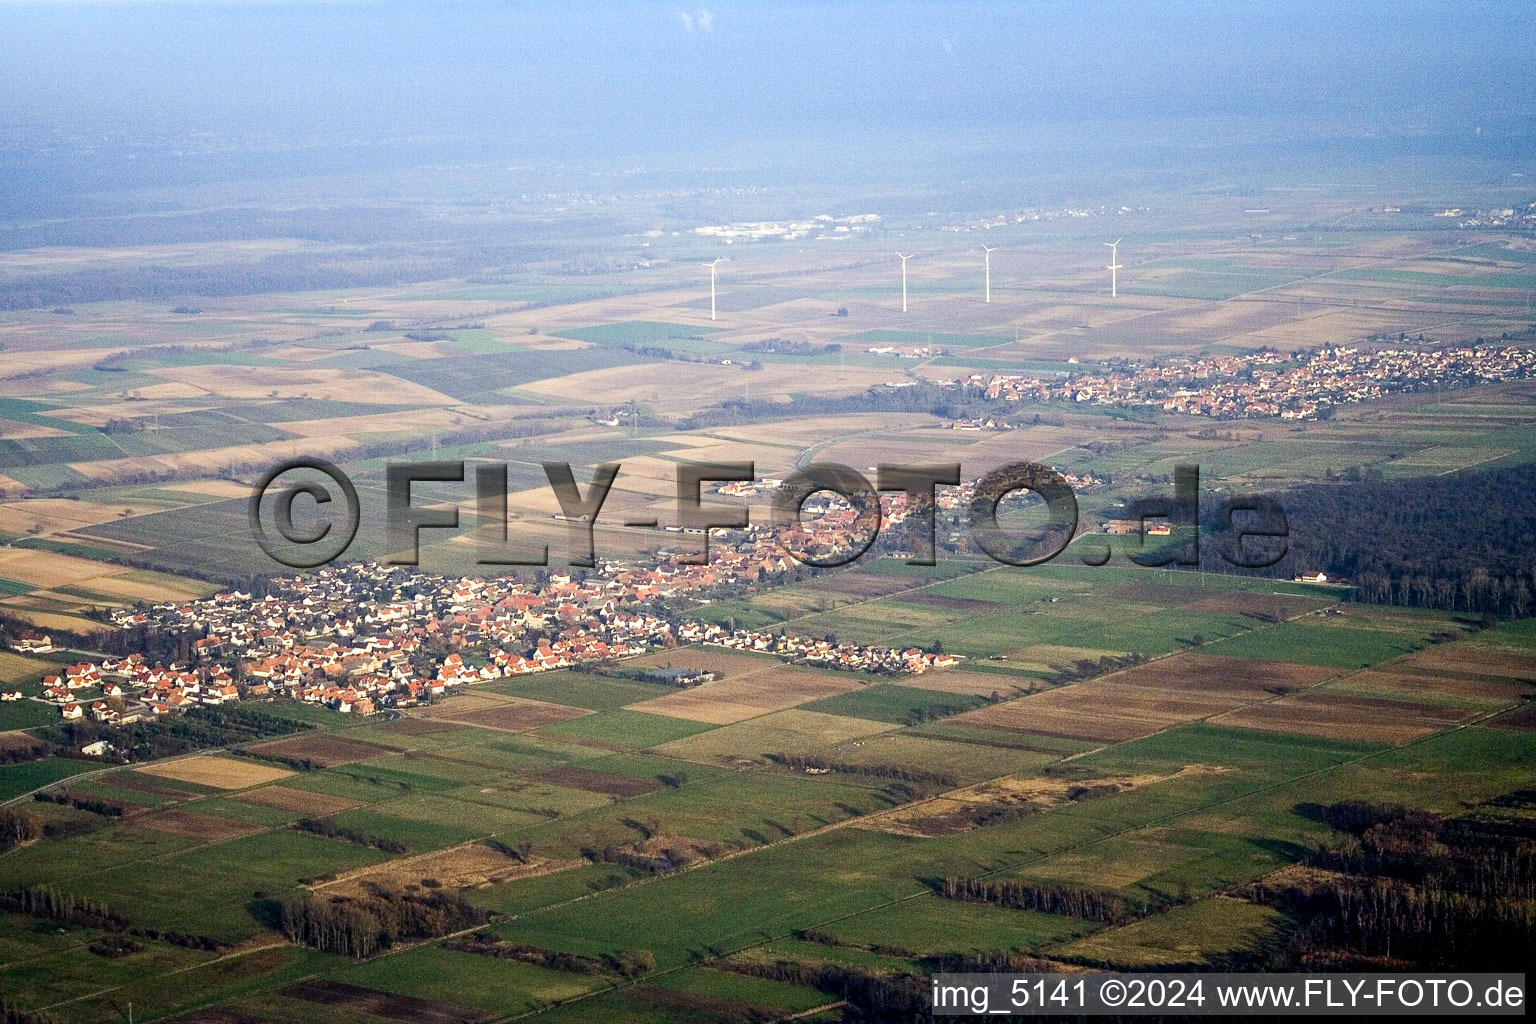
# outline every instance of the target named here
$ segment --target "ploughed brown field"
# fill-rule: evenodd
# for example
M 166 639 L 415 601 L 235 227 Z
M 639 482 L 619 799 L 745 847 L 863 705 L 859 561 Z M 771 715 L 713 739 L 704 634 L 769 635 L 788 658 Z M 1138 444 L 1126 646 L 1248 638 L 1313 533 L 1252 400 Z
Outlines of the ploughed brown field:
M 1361 687 L 1386 691 L 1391 696 L 1410 700 L 1417 696 L 1429 699 L 1436 695 L 1483 700 L 1498 703 L 1513 701 L 1536 693 L 1536 683 L 1524 682 L 1493 674 L 1455 673 L 1451 670 L 1420 665 L 1410 658 L 1391 663 L 1390 669 L 1365 670 L 1348 677 L 1345 681 L 1350 688 Z
M 490 706 L 439 716 L 438 719 L 489 729 L 510 732 L 526 732 L 591 714 L 591 711 L 540 701 L 517 698 L 511 698 Z
M 131 822 L 134 826 L 152 831 L 210 842 L 220 842 L 263 831 L 262 826 L 233 819 L 174 809 L 134 817 Z
M 1520 732 L 1536 732 L 1536 705 L 1527 704 L 1503 713 L 1488 721 L 1488 725 L 1497 728 Z
M 1230 657 L 1200 653 L 1187 653 L 1155 661 L 1120 672 L 1105 680 L 1106 684 L 1182 692 L 1222 694 L 1260 699 L 1273 694 L 1276 688 L 1290 688 L 1313 685 L 1336 674 L 1338 669 L 1286 662 Z
M 1414 739 L 1477 716 L 1474 710 L 1324 693 L 1302 693 L 1272 702 L 1245 707 L 1212 719 L 1214 724 L 1296 733 L 1331 738 L 1395 744 Z
M 1468 674 L 1474 676 L 1493 676 L 1511 680 L 1536 684 L 1536 666 L 1530 658 L 1481 649 L 1457 650 L 1450 646 L 1441 646 L 1419 652 L 1393 664 L 1395 668 L 1411 665 L 1419 668 Z
M 1218 614 L 1240 614 L 1264 617 L 1275 620 L 1285 620 L 1325 607 L 1336 602 L 1321 598 L 1239 591 L 1199 600 L 1183 606 L 1190 610 Z
M 656 1019 L 670 1019 L 673 1014 L 680 1020 L 742 1020 L 746 1021 L 783 1019 L 783 1010 L 738 1000 L 679 990 L 641 985 L 621 990 L 624 997 L 640 1004 L 649 1010 L 658 1011 L 665 1016 Z
M 322 816 L 340 812 L 360 805 L 359 801 L 331 795 L 281 786 L 267 786 L 238 794 L 233 798 L 243 802 L 297 812 L 313 816 Z
M 413 717 L 403 717 L 379 726 L 384 731 L 409 736 L 414 736 L 456 731 L 464 727 L 457 724 Z
M 497 1015 L 473 1009 L 326 980 L 309 980 L 296 983 L 279 990 L 280 995 L 353 1012 L 422 1024 L 475 1024 L 492 1019 Z
M 1272 699 L 1276 694 L 1315 684 L 1338 673 L 1331 668 L 1192 653 L 1173 656 L 1097 679 L 966 712 L 952 720 L 956 723 L 1106 743 L 1136 739 L 1181 724 L 1236 710 L 1246 704 Z
M 323 768 L 366 760 L 394 752 L 388 748 L 365 742 L 333 736 L 301 736 L 258 745 L 250 748 L 255 753 L 310 761 Z

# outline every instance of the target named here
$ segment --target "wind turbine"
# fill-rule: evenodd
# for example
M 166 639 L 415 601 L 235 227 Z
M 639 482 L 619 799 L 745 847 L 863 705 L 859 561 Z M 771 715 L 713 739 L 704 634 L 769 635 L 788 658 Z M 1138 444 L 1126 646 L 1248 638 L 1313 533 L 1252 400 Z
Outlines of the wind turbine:
M 897 252 L 896 255 L 902 260 L 902 289 L 903 303 L 902 307 L 903 313 L 907 313 L 907 276 L 906 267 L 907 261 L 913 256 L 909 255 L 904 255 Z
M 716 320 L 716 265 L 721 262 L 726 258 L 721 257 L 716 259 L 709 265 L 711 273 L 711 321 Z
M 988 247 L 982 244 L 985 255 L 985 264 L 986 268 L 985 279 L 986 283 L 985 288 L 985 302 L 990 304 L 990 253 L 1000 247 Z
M 1112 248 L 1111 263 L 1105 268 L 1111 270 L 1111 282 L 1112 286 L 1111 297 L 1113 298 L 1117 297 L 1117 272 L 1122 266 L 1118 264 L 1117 251 L 1117 247 L 1122 238 L 1110 243 L 1102 243 Z

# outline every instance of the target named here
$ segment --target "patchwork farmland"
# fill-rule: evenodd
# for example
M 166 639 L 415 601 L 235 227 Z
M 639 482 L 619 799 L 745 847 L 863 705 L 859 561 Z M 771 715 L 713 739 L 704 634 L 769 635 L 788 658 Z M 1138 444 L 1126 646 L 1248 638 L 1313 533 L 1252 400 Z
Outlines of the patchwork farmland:
M 1303 564 L 1266 576 L 1135 566 L 1136 537 L 1109 532 L 1135 500 L 1165 493 L 1177 465 L 1200 464 L 1203 500 L 1332 484 L 1432 486 L 1442 475 L 1526 466 L 1536 454 L 1531 380 L 1469 380 L 1339 404 L 1326 418 L 1211 417 L 1110 401 L 987 399 L 959 379 L 1046 375 L 1065 381 L 1230 357 L 1247 373 L 1336 346 L 1529 344 L 1527 249 L 1493 233 L 1451 247 L 1438 227 L 1398 230 L 1330 201 L 1287 208 L 1285 225 L 1344 218 L 1323 242 L 1188 229 L 1234 215 L 1223 196 L 1138 214 L 1152 237 L 1114 303 L 1099 293 L 1100 240 L 1055 220 L 998 227 L 1016 260 L 986 305 L 972 295 L 973 253 L 951 246 L 914 269 L 912 317 L 891 308 L 886 244 L 859 237 L 809 271 L 791 246 L 755 245 L 714 320 L 700 298 L 694 237 L 657 239 L 655 265 L 620 271 L 525 269 L 497 284 L 455 279 L 312 293 L 228 296 L 176 314 L 147 299 L 8 313 L 0 328 L 0 619 L 8 642 L 47 633 L 1 656 L 0 797 L 37 829 L 0 855 L 0 984 L 7 1005 L 61 1024 L 137 1021 L 383 1021 L 836 1021 L 859 983 L 894 1001 L 945 965 L 1131 969 L 1314 965 L 1292 944 L 1306 913 L 1294 892 L 1366 868 L 1363 850 L 1403 820 L 1443 837 L 1527 833 L 1536 749 L 1536 636 L 1525 617 L 1473 609 L 1471 588 L 1448 602 L 1368 596 Z M 766 523 L 774 480 L 815 461 L 841 461 L 874 479 L 881 463 L 962 464 L 965 481 L 1022 458 L 1047 462 L 1075 480 L 1080 523 L 1071 547 L 1051 563 L 1022 569 L 985 558 L 964 529 L 964 490 L 941 487 L 937 565 L 914 564 L 894 522 L 856 565 L 827 571 L 790 564 L 763 533 L 715 532 L 709 580 L 684 588 L 680 566 L 703 538 L 677 530 L 677 469 L 684 461 L 754 463 L 750 494 L 706 490 L 706 505 L 742 503 Z M 271 614 L 288 573 L 247 540 L 251 485 L 282 456 L 327 457 L 355 479 L 362 502 L 358 539 L 334 577 L 354 608 L 306 621 L 302 598 Z M 51 703 L 45 678 L 118 660 L 131 643 L 165 673 L 226 671 L 237 698 L 208 707 L 225 733 L 163 753 L 187 713 L 113 726 L 109 678 L 87 680 Z M 388 464 L 431 457 L 465 462 L 465 481 L 416 484 L 415 503 L 459 514 L 459 528 L 421 531 L 421 566 L 404 577 L 370 576 L 399 546 L 386 530 Z M 509 544 L 551 548 L 548 567 L 480 567 L 473 473 L 506 468 Z M 547 485 L 544 462 L 569 462 L 584 491 L 597 463 L 622 465 L 592 532 L 600 564 L 572 566 L 584 536 Z M 62 892 L 110 913 L 46 921 L 24 910 L 20 892 Z M 602 656 L 564 656 L 591 626 L 646 619 Z M 380 925 L 366 950 L 338 945 L 340 909 Z M 221 628 L 262 619 L 240 656 L 219 646 Z M 870 651 L 920 652 L 922 672 L 878 663 Z M 1030 529 L 1035 508 L 1018 501 L 999 513 L 1008 529 Z M 1386 831 L 1357 827 L 1350 802 L 1370 804 Z M 63 731 L 64 703 L 83 704 L 80 732 Z M 394 681 L 364 705 L 352 683 Z M 519 603 L 530 593 L 558 595 L 547 610 Z

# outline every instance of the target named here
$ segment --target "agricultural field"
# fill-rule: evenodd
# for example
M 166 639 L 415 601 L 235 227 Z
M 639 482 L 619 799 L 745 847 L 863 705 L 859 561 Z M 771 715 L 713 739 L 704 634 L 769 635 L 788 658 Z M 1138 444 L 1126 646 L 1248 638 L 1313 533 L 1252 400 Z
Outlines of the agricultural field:
M 193 927 L 214 941 L 258 943 L 267 919 L 249 892 L 360 896 L 375 890 L 457 891 L 499 915 L 487 927 L 493 939 L 603 963 L 643 950 L 657 965 L 640 986 L 619 976 L 502 960 L 427 941 L 369 962 L 281 947 L 238 954 L 218 973 L 194 957 L 183 964 L 198 987 L 179 997 L 144 991 L 174 946 L 139 972 L 69 974 L 15 983 L 38 1006 L 78 997 L 68 1020 L 109 1021 L 113 994 L 169 1008 L 195 1001 L 297 1021 L 314 1012 L 474 1022 L 547 1008 L 545 1016 L 606 1010 L 668 1015 L 756 1007 L 791 1013 L 832 1002 L 824 993 L 707 968 L 721 957 L 750 964 L 788 943 L 797 961 L 881 970 L 939 955 L 1012 951 L 1070 964 L 1179 965 L 1263 951 L 1276 940 L 1277 914 L 1225 893 L 1294 862 L 1295 851 L 1330 834 L 1304 808 L 1347 797 L 1399 795 L 1436 807 L 1488 799 L 1527 783 L 1536 733 L 1463 724 L 1519 704 L 1530 687 L 1527 630 L 1499 627 L 1444 644 L 1427 641 L 1451 621 L 1345 606 L 1347 623 L 1319 620 L 1313 635 L 1381 638 L 1356 649 L 1368 667 L 1262 657 L 1297 641 L 1231 648 L 1335 607 L 1316 598 L 1290 597 L 1235 634 L 1078 682 L 1055 679 L 1054 672 L 1117 648 L 1058 646 L 897 683 L 798 669 L 756 657 L 678 649 L 637 665 L 709 667 L 724 678 L 685 691 L 594 675 L 507 680 L 396 721 L 328 721 L 320 733 L 262 744 L 252 752 L 311 762 L 308 772 L 225 756 L 186 757 L 76 787 L 138 800 L 120 822 L 92 823 L 91 831 L 0 855 L 16 883 L 64 885 L 153 928 Z M 932 879 L 981 873 L 1004 879 L 1109 890 L 1135 906 L 1173 906 L 1123 924 L 944 899 L 930 890 Z M 1228 601 L 1235 595 L 1168 594 L 1157 581 L 1093 580 L 1080 573 L 1025 583 L 988 573 L 1000 586 L 967 611 L 987 617 L 1025 594 L 1109 592 L 1102 601 Z M 37 935 L 3 913 L 2 975 L 46 951 L 83 950 L 93 938 Z M 721 725 L 639 709 L 684 697 L 752 710 Z M 687 868 L 657 875 L 583 855 L 596 847 L 691 860 Z M 401 843 L 401 853 L 297 831 L 298 817 L 326 820 L 353 836 Z M 1030 678 L 1015 671 L 1026 657 L 1052 674 Z M 768 753 L 809 759 L 774 764 Z
M 1253 230 L 1231 230 L 1238 196 L 1162 199 L 1121 215 L 1143 231 L 1113 300 L 1102 292 L 1102 240 L 1076 216 L 997 224 L 994 302 L 978 301 L 971 243 L 903 221 L 933 252 L 912 265 L 911 315 L 895 305 L 888 241 L 853 235 L 811 263 L 788 242 L 739 247 L 713 319 L 698 264 L 714 256 L 670 204 L 643 205 L 662 224 L 632 266 L 589 265 L 586 248 L 484 274 L 199 299 L 192 314 L 135 298 L 4 311 L 0 329 L 0 626 L 56 633 L 55 652 L 0 652 L 0 687 L 23 695 L 0 705 L 0 754 L 61 733 L 41 677 L 118 651 L 104 615 L 236 590 L 257 602 L 281 567 L 249 540 L 248 503 L 256 480 L 283 457 L 323 457 L 356 480 L 362 511 L 349 562 L 401 554 L 386 528 L 388 465 L 402 460 L 464 460 L 465 480 L 416 484 L 415 505 L 459 513 L 460 527 L 421 530 L 421 572 L 560 585 L 585 530 L 565 520 L 543 464 L 569 463 L 584 492 L 598 463 L 621 465 L 592 533 L 598 554 L 647 580 L 644 597 L 570 608 L 530 624 L 515 655 L 621 609 L 817 641 L 942 652 L 958 663 L 912 675 L 820 667 L 716 645 L 655 643 L 640 655 L 468 684 L 416 705 L 360 715 L 281 698 L 252 705 L 311 731 L 126 765 L 69 754 L 0 766 L 0 801 L 36 817 L 42 834 L 0 853 L 0 895 L 44 885 L 106 907 L 122 921 L 49 921 L 0 906 L 0 990 L 18 1009 L 70 1024 L 117 1024 L 131 1000 L 137 1020 L 485 1024 L 514 1017 L 558 1021 L 836 1020 L 841 993 L 806 980 L 829 966 L 888 981 L 953 958 L 1026 955 L 1066 969 L 1208 967 L 1275 955 L 1293 921 L 1250 888 L 1307 868 L 1324 845 L 1357 842 L 1325 810 L 1347 799 L 1525 821 L 1536 761 L 1536 635 L 1528 620 L 1473 612 L 1468 601 L 1369 603 L 1352 582 L 1133 566 L 1136 539 L 1103 533 L 1134 499 L 1168 493 L 1176 466 L 1199 464 L 1202 501 L 1348 481 L 1428 486 L 1444 475 L 1525 467 L 1536 459 L 1536 388 L 1527 379 L 1391 394 L 1310 419 L 1200 417 L 1085 400 L 971 403 L 956 377 L 1107 372 L 1115 362 L 1311 351 L 1324 346 L 1528 338 L 1531 253 L 1497 232 L 1373 220 L 1346 200 L 1276 196 Z M 848 569 L 769 571 L 687 592 L 671 587 L 672 556 L 702 547 L 701 535 L 677 533 L 677 468 L 686 461 L 749 462 L 760 481 L 817 461 L 841 461 L 874 480 L 882 463 L 962 464 L 964 480 L 1023 458 L 1078 475 L 1079 530 L 1061 557 L 1026 569 L 988 560 L 946 504 L 933 567 L 902 558 L 894 529 Z M 302 907 L 364 906 L 381 897 L 430 908 L 433 925 L 357 957 L 283 930 Z M 449 650 L 479 668 L 489 607 L 445 600 L 414 650 L 366 670 L 430 678 Z M 477 565 L 475 470 L 506 465 L 510 541 L 550 547 L 550 566 Z M 353 260 L 328 242 L 145 245 L 143 255 L 190 268 L 248 258 Z M 100 267 L 109 252 L 0 254 L 0 282 L 37 266 Z M 336 615 L 299 642 L 343 646 L 373 622 Z M 767 522 L 767 488 L 745 498 L 705 493 Z M 701 685 L 668 685 L 666 669 L 716 674 Z M 415 597 L 410 590 L 357 595 L 359 608 Z M 116 957 L 104 939 L 127 929 L 140 948 Z M 1061 897 L 1054 906 L 1015 906 L 1006 892 Z M 919 408 L 899 398 L 929 387 L 944 399 Z M 1000 516 L 1010 530 L 1032 522 L 1023 505 Z M 773 977 L 781 959 L 809 973 Z
M 223 757 L 200 755 L 150 766 L 139 770 L 142 774 L 226 790 L 242 789 L 272 782 L 293 774 L 285 769 Z

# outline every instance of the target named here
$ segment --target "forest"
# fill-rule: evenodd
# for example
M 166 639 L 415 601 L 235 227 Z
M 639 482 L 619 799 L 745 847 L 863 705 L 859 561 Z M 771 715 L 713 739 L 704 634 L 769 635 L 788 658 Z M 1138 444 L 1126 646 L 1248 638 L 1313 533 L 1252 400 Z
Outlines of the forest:
M 1536 952 L 1536 829 L 1529 819 L 1499 814 L 1499 805 L 1529 805 L 1532 793 L 1512 793 L 1461 816 L 1444 817 L 1398 806 L 1349 801 L 1320 809 L 1322 819 L 1345 832 L 1342 837 L 1311 852 L 1304 863 L 1321 871 L 1296 882 L 1257 881 L 1241 894 L 1284 911 L 1293 921 L 1266 967 L 1283 970 L 1392 970 L 1433 969 L 1476 963 L 1482 971 L 1525 970 Z
M 1297 573 L 1321 571 L 1354 584 L 1354 600 L 1521 618 L 1536 610 L 1536 479 L 1527 465 L 1509 468 L 1394 480 L 1379 479 L 1300 486 L 1276 496 L 1289 524 L 1288 553 L 1273 567 L 1253 574 L 1288 578 Z M 1205 571 L 1230 571 L 1217 555 L 1232 544 L 1231 529 L 1218 514 L 1207 522 L 1211 542 L 1202 544 L 1201 559 Z

